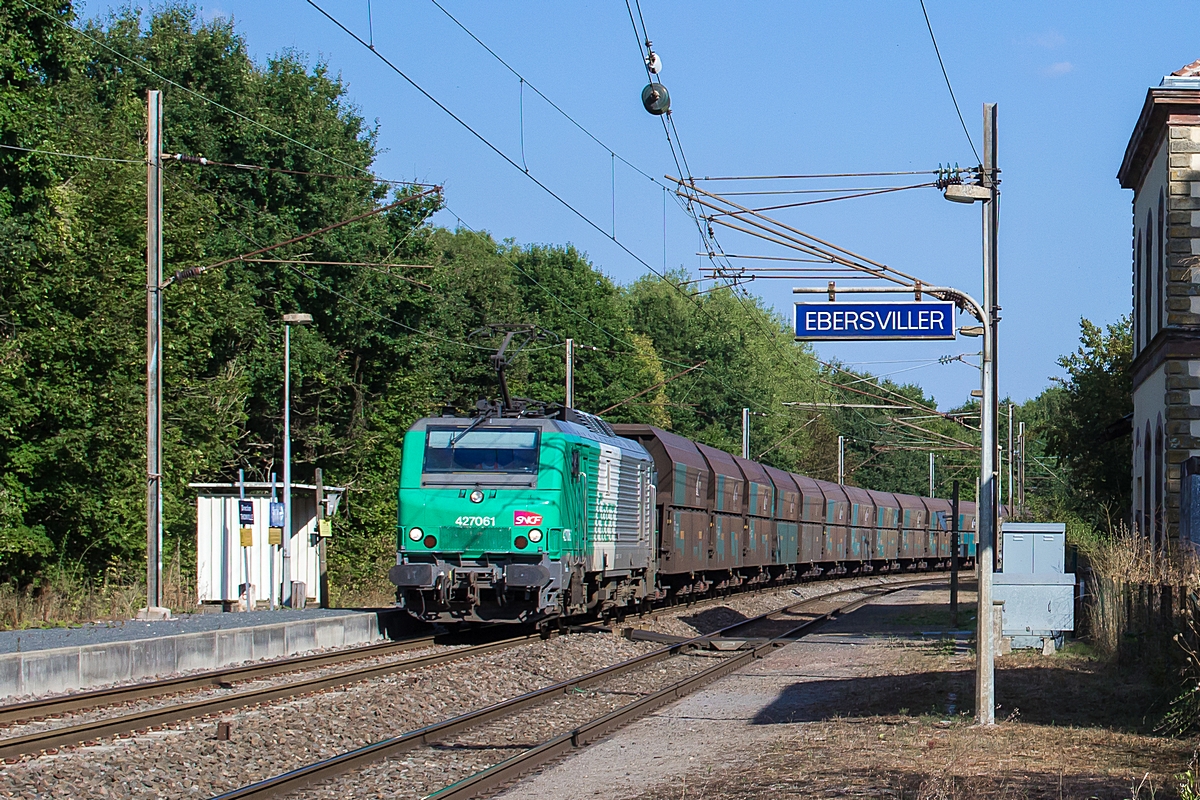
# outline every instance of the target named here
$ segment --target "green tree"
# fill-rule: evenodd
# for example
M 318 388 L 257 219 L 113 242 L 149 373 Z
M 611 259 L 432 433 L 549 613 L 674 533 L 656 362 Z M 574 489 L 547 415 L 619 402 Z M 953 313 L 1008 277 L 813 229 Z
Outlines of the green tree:
M 1102 328 L 1086 319 L 1081 320 L 1080 346 L 1075 352 L 1060 358 L 1058 363 L 1066 372 L 1066 377 L 1053 379 L 1062 389 L 1047 395 L 1043 403 L 1048 412 L 1045 425 L 1046 450 L 1067 473 L 1067 502 L 1071 508 L 1098 527 L 1103 528 L 1108 522 L 1125 516 L 1130 508 L 1131 480 L 1131 462 L 1128 435 L 1110 438 L 1108 432 L 1133 410 L 1131 369 L 1132 357 L 1132 338 L 1129 316 L 1124 316 L 1115 323 Z
M 735 453 L 740 452 L 742 407 L 752 408 L 751 455 L 781 468 L 810 473 L 827 465 L 828 453 L 820 456 L 818 431 L 811 414 L 784 406 L 784 402 L 811 401 L 817 390 L 818 367 L 809 347 L 796 343 L 785 321 L 756 298 L 746 298 L 723 286 L 700 294 L 682 273 L 672 273 L 666 280 L 643 278 L 625 289 L 626 311 L 636 332 L 648 338 L 671 375 L 698 364 L 703 366 L 666 385 L 671 427 L 675 432 Z

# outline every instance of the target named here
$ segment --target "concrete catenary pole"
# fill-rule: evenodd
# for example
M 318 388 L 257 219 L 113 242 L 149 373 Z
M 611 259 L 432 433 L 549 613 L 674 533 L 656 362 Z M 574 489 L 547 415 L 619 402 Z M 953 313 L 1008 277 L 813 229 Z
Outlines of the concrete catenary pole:
M 996 535 L 998 530 L 998 494 L 996 490 L 998 445 L 997 337 L 999 308 L 997 295 L 998 215 L 996 104 L 984 104 L 983 180 L 991 195 L 983 207 L 983 304 L 987 314 L 983 342 L 980 492 L 978 499 L 978 522 L 977 564 L 978 576 L 976 714 L 979 725 L 992 725 L 995 721 L 995 709 L 993 609 L 992 584 Z
M 1019 467 L 1019 483 L 1018 502 L 1023 515 L 1025 503 L 1025 471 L 1026 445 L 1025 422 L 1021 421 L 1019 424 L 1018 441 L 1018 450 L 1020 462 Z
M 745 460 L 750 458 L 750 408 L 742 408 L 742 456 Z
M 291 550 L 292 516 L 291 426 L 290 420 L 290 323 L 285 322 L 285 365 L 283 409 L 284 413 L 283 448 L 283 486 L 284 522 L 281 540 L 282 558 L 282 590 L 281 595 L 283 605 L 295 607 L 292 596 Z
M 162 417 L 162 293 L 163 273 L 162 250 L 162 103 L 160 90 L 149 90 L 147 94 L 147 230 L 146 253 L 147 275 L 147 588 L 146 616 L 151 617 L 162 614 Z
M 574 394 L 574 342 L 573 338 L 566 338 L 566 371 L 565 406 L 568 408 L 574 408 L 575 403 Z
M 929 468 L 928 472 L 929 482 L 929 490 L 928 495 L 931 499 L 935 497 L 935 454 L 931 451 L 929 454 Z
M 844 457 L 844 436 L 839 434 L 838 441 L 838 476 L 837 483 L 840 485 L 844 484 L 844 468 L 845 464 Z
M 1008 471 L 1007 482 L 1007 497 L 1008 513 L 1013 514 L 1014 490 L 1014 438 L 1013 434 L 1014 428 L 1014 412 L 1015 406 L 1011 401 L 1008 405 L 1008 426 L 1007 467 Z

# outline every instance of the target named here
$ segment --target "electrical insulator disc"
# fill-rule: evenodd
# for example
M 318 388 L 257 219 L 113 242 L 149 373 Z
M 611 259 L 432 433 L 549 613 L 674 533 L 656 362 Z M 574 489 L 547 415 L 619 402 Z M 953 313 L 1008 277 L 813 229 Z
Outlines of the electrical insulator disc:
M 643 105 L 648 112 L 654 115 L 661 115 L 667 113 L 670 109 L 670 96 L 665 86 L 657 81 L 646 85 L 641 94 Z

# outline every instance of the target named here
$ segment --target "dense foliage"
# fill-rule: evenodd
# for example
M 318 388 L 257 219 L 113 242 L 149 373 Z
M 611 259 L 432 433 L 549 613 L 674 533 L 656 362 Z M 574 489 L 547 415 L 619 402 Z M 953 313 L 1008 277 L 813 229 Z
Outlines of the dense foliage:
M 164 91 L 166 151 L 274 169 L 253 170 L 170 162 L 165 171 L 165 259 L 168 273 L 208 265 L 403 200 L 398 207 L 251 261 L 241 259 L 170 286 L 165 293 L 165 490 L 168 551 L 188 555 L 195 543 L 191 482 L 231 480 L 241 468 L 255 480 L 281 471 L 282 314 L 301 310 L 314 316 L 314 325 L 292 330 L 293 428 L 296 478 L 307 481 L 319 465 L 327 482 L 350 487 L 336 525 L 330 564 L 342 592 L 381 582 L 391 552 L 402 432 L 420 416 L 498 393 L 488 360 L 497 340 L 476 333 L 491 323 L 534 323 L 546 334 L 517 357 L 509 375 L 514 394 L 561 403 L 564 379 L 563 338 L 577 340 L 577 405 L 617 421 L 649 421 L 735 452 L 740 448 L 742 407 L 753 409 L 751 452 L 767 462 L 828 479 L 836 478 L 838 433 L 847 436 L 847 479 L 872 488 L 924 493 L 930 443 L 939 449 L 939 495 L 956 476 L 973 497 L 977 418 L 947 419 L 917 387 L 861 381 L 793 342 L 784 320 L 754 299 L 726 288 L 701 293 L 680 274 L 617 286 L 572 246 L 523 246 L 465 229 L 449 230 L 429 224 L 440 198 L 425 187 L 393 186 L 372 176 L 376 132 L 347 100 L 343 83 L 325 67 L 288 52 L 256 65 L 229 21 L 201 22 L 188 7 L 168 6 L 144 18 L 131 10 L 97 22 L 76 20 L 70 2 L 58 0 L 46 14 L 0 2 L 0 145 L 105 157 L 103 161 L 0 148 L 0 578 L 26 584 L 65 568 L 126 580 L 139 575 L 144 558 L 145 348 L 145 94 L 151 88 Z M 1066 363 L 1082 403 L 1092 390 L 1085 361 Z M 846 403 L 912 406 L 905 410 L 839 408 Z M 1107 479 L 1079 484 L 1095 492 L 1111 490 Z

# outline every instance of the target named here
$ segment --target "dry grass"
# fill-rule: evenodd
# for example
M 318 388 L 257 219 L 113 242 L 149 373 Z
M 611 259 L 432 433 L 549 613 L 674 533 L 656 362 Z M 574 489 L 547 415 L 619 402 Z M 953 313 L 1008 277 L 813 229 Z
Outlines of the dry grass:
M 786 723 L 772 747 L 752 762 L 733 765 L 706 776 L 689 776 L 688 785 L 656 789 L 642 796 L 644 800 L 721 797 L 733 800 L 791 800 L 795 798 L 909 798 L 919 800 L 1112 798 L 1116 800 L 1180 797 L 1178 775 L 1190 767 L 1197 742 L 1154 736 L 1143 710 L 1159 701 L 1159 690 L 1141 675 L 1116 672 L 1102 661 L 1069 652 L 1057 656 L 1013 655 L 998 660 L 997 696 L 1005 700 L 997 726 L 985 729 L 972 725 L 973 655 L 952 653 L 949 648 L 927 645 L 899 649 L 886 668 L 862 677 L 831 682 L 812 691 L 820 699 L 805 710 L 804 721 Z
M 0 584 L 0 629 L 17 629 L 72 626 L 86 623 L 132 619 L 146 604 L 146 590 L 144 581 L 105 580 L 97 582 L 66 574 L 60 574 L 38 584 L 20 589 L 10 584 Z M 189 571 L 181 570 L 178 559 L 171 559 L 163 568 L 163 603 L 177 614 L 198 612 L 195 578 Z M 344 608 L 387 608 L 395 604 L 395 587 L 379 585 L 343 587 L 334 582 L 330 588 L 332 606 Z
M 380 586 L 371 586 L 340 590 L 331 584 L 330 589 L 331 606 L 341 608 L 390 608 L 396 604 L 396 588 L 390 584 L 386 587 Z
M 10 584 L 0 584 L 0 629 L 15 629 L 68 626 L 100 621 L 132 619 L 146 604 L 145 582 L 110 581 L 96 582 L 61 573 L 38 584 L 20 589 Z M 176 613 L 194 612 L 197 606 L 194 579 L 182 572 L 176 560 L 163 567 L 163 602 Z
M 1180 550 L 1173 543 L 1165 550 L 1160 548 L 1156 553 L 1146 538 L 1135 534 L 1122 523 L 1108 536 L 1094 541 L 1083 549 L 1094 571 L 1110 579 L 1128 583 L 1152 583 L 1195 586 L 1200 584 L 1200 561 L 1191 553 Z

